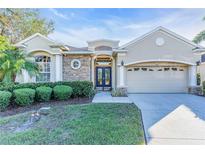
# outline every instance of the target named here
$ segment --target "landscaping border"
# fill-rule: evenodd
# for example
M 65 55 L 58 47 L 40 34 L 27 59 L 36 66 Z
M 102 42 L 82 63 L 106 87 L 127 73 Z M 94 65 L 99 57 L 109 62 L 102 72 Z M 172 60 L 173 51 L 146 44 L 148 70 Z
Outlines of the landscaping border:
M 31 83 L 0 83 L 0 91 L 7 91 L 13 94 L 12 95 L 12 96 L 8 103 L 6 107 L 2 108 L 0 108 L 0 110 L 4 110 L 9 106 L 26 106 L 34 104 L 41 102 L 37 97 L 36 89 L 40 87 L 48 87 L 52 88 L 52 93 L 49 93 L 50 96 L 45 96 L 48 98 L 47 102 L 52 101 L 65 100 L 65 101 L 71 98 L 92 98 L 92 97 L 95 93 L 94 89 L 93 88 L 93 83 L 90 81 L 60 81 L 58 82 L 51 82 Z M 31 94 L 27 93 L 29 90 L 34 92 L 34 93 L 31 98 Z M 56 93 L 56 87 L 59 87 L 60 90 Z M 42 97 L 44 97 L 44 95 L 49 95 L 45 93 L 43 94 L 42 92 Z M 18 91 L 23 91 L 19 93 Z

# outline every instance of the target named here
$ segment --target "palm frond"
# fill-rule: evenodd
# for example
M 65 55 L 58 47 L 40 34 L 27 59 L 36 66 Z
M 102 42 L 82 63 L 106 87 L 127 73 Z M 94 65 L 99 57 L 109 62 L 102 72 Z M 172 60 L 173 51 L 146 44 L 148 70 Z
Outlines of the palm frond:
M 198 34 L 197 35 L 193 40 L 193 42 L 198 43 L 199 43 L 205 40 L 205 30 L 203 31 L 202 31 Z

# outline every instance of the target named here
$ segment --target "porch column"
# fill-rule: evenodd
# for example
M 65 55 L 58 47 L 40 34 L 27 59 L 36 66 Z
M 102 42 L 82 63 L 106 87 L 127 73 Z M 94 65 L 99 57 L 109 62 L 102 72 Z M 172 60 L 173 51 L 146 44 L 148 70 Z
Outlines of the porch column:
M 115 76 L 116 70 L 116 69 L 115 65 L 116 67 L 115 62 L 115 58 L 113 56 L 112 63 L 112 88 L 115 89 L 116 89 L 116 83 L 115 85 L 116 80 L 115 82 L 116 77 L 115 79 L 116 74 Z
M 56 81 L 62 81 L 62 56 L 58 54 L 59 55 L 54 56 L 56 57 L 55 60 L 56 60 L 55 63 L 55 73 Z
M 196 78 L 197 72 L 197 66 L 193 65 L 195 66 L 189 66 L 189 86 L 190 86 L 192 87 L 197 86 L 197 76 Z
M 23 81 L 24 83 L 28 83 L 29 81 L 29 77 L 30 79 L 28 72 L 25 70 L 23 70 L 22 73 L 23 77 Z
M 124 79 L 124 65 L 121 65 L 119 71 L 120 76 L 119 79 L 119 87 L 124 87 L 125 86 Z
M 95 74 L 95 64 L 94 66 L 95 57 L 92 57 L 91 64 L 91 70 L 92 68 L 91 73 L 92 79 L 91 77 L 94 87 L 95 85 L 95 80 L 94 82 Z

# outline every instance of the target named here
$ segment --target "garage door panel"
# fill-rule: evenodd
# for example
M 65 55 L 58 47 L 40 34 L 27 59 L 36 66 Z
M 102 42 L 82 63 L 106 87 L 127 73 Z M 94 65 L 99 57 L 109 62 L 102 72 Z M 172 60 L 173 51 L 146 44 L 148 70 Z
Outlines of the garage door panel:
M 134 68 L 128 68 L 127 71 L 127 78 L 128 92 L 133 93 L 182 93 L 187 92 L 187 68 L 185 67 L 152 67 L 153 71 L 149 71 L 149 67 L 140 67 L 139 71 L 134 71 Z M 143 71 L 142 68 L 147 68 L 146 71 Z M 169 68 L 169 70 L 165 72 L 165 68 Z M 158 71 L 158 70 L 162 70 L 163 71 Z M 171 69 L 173 68 L 174 70 Z

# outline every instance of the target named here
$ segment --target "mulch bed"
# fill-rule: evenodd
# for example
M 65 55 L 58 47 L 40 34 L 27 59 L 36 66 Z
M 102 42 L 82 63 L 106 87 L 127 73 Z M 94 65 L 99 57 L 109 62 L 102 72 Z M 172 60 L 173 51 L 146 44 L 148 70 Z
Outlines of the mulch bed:
M 71 98 L 71 99 L 64 101 L 56 101 L 52 100 L 48 102 L 35 103 L 31 105 L 23 107 L 19 107 L 19 106 L 12 105 L 7 108 L 8 109 L 2 112 L 0 112 L 0 117 L 4 117 L 14 115 L 19 113 L 23 113 L 28 111 L 37 110 L 42 107 L 48 106 L 52 107 L 53 106 L 59 106 L 78 104 L 87 104 L 92 102 L 92 98 Z

